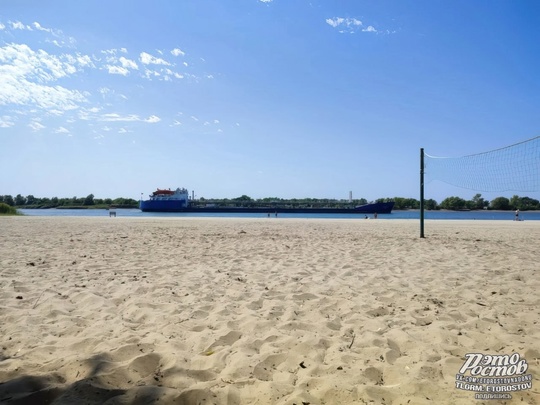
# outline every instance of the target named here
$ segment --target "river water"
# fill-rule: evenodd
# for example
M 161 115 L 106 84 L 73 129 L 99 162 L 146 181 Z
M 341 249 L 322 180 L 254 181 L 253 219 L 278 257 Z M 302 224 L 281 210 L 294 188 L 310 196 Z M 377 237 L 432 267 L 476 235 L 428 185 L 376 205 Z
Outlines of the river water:
M 425 219 L 450 220 L 514 220 L 514 211 L 492 211 L 484 210 L 482 211 L 425 211 Z M 117 217 L 199 217 L 260 218 L 267 217 L 267 214 L 253 213 L 157 213 L 143 212 L 138 209 L 116 209 Z M 56 216 L 63 217 L 67 216 L 84 217 L 101 217 L 108 216 L 108 211 L 103 209 L 20 209 L 19 211 L 28 216 Z M 281 213 L 277 215 L 281 218 L 332 218 L 330 219 L 346 218 L 365 219 L 365 214 L 289 214 Z M 404 219 L 414 219 L 419 220 L 421 213 L 417 210 L 395 210 L 390 214 L 379 214 L 377 218 L 381 220 Z M 540 220 L 540 211 L 525 211 L 520 213 L 520 220 Z M 367 214 L 367 218 L 373 218 L 373 214 Z M 270 215 L 274 219 L 274 213 Z

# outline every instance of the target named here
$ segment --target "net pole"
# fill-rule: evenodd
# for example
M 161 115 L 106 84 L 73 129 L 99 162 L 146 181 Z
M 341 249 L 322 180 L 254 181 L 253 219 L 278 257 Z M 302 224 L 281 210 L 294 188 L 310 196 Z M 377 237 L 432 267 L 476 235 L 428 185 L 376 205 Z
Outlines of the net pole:
M 421 148 L 420 151 L 420 238 L 424 238 L 424 148 Z

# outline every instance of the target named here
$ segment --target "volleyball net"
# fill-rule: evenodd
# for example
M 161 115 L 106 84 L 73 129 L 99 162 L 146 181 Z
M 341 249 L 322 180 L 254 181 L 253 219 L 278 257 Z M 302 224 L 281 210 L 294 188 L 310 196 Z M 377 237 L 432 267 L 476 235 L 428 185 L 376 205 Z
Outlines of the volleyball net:
M 531 192 L 540 191 L 540 136 L 528 140 L 495 150 L 456 158 L 442 157 L 437 157 L 424 153 L 424 173 L 426 182 L 438 180 L 456 187 L 485 192 L 505 192 L 509 191 L 524 192 Z
M 420 237 L 424 238 L 424 183 L 437 180 L 456 187 L 485 192 L 535 192 L 540 191 L 540 136 L 505 147 L 481 153 L 456 158 L 431 156 L 421 149 L 420 162 Z

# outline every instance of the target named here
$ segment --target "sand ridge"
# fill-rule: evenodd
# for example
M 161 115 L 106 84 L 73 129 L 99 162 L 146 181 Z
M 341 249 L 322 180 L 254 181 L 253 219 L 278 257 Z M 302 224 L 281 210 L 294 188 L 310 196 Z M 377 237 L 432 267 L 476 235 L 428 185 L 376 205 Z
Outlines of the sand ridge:
M 0 217 L 0 402 L 10 404 L 34 403 L 75 404 L 395 404 L 540 403 L 540 393 L 534 380 L 532 389 L 513 393 L 510 401 L 476 401 L 472 392 L 455 389 L 455 377 L 466 353 L 519 354 L 530 364 L 528 372 L 538 379 L 540 367 L 540 279 L 538 273 L 540 227 L 536 222 L 470 221 L 426 221 L 426 239 L 419 239 L 419 222 L 407 220 L 244 218 L 98 218 Z

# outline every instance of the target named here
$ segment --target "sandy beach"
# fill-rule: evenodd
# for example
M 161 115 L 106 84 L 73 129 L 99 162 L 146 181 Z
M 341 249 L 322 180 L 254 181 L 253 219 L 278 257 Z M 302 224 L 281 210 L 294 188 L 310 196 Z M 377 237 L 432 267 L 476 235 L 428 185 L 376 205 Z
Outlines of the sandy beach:
M 0 404 L 288 404 L 540 404 L 540 221 L 426 221 L 424 239 L 419 238 L 418 220 L 239 218 L 162 218 L 0 217 Z M 527 365 L 526 375 L 532 375 L 532 388 L 511 392 L 512 399 L 496 400 L 475 399 L 475 392 L 458 388 L 455 379 L 469 353 L 510 356 L 516 352 Z

